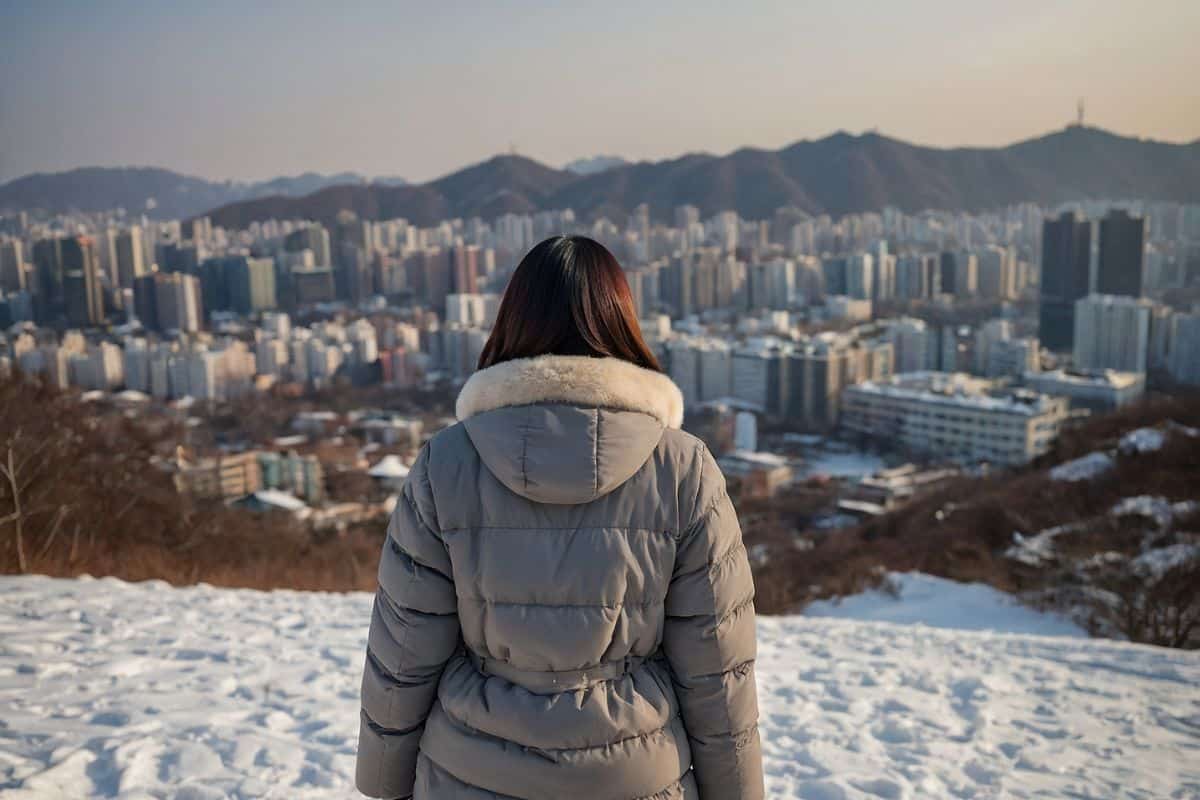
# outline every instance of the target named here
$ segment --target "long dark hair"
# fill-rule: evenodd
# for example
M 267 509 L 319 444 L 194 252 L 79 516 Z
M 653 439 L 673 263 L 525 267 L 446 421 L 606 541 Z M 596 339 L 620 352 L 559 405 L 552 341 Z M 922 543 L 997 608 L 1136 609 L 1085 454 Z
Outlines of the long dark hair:
M 646 368 L 662 371 L 657 360 L 642 337 L 629 285 L 617 260 L 602 244 L 584 236 L 557 236 L 546 239 L 531 249 L 518 265 L 505 290 L 491 335 L 482 351 L 478 366 L 480 370 L 509 360 L 551 354 L 618 358 Z

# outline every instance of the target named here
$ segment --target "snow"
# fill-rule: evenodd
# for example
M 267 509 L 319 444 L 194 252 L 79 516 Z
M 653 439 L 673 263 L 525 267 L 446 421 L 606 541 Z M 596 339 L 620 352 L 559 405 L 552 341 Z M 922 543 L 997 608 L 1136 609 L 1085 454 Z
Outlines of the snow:
M 889 573 L 887 581 L 895 593 L 875 590 L 832 601 L 820 601 L 810 604 L 805 610 L 806 616 L 885 622 L 907 625 L 917 624 L 942 629 L 1002 631 L 1012 633 L 1076 637 L 1086 637 L 1087 633 L 1072 622 L 1054 615 L 1042 613 L 1020 604 L 1010 595 L 983 584 L 967 584 L 920 573 Z
M 1013 543 L 1005 552 L 1005 556 L 1030 566 L 1038 566 L 1048 563 L 1056 558 L 1054 540 L 1060 535 L 1081 530 L 1085 527 L 1087 523 L 1070 523 L 1043 530 L 1032 536 L 1026 536 L 1017 531 L 1013 533 Z
M 1114 517 L 1133 515 L 1145 517 L 1154 521 L 1159 528 L 1164 528 L 1172 522 L 1175 517 L 1182 516 L 1193 512 L 1200 508 L 1200 501 L 1188 501 L 1172 502 L 1166 498 L 1158 496 L 1140 495 L 1122 499 L 1111 508 L 1109 512 Z
M 1105 452 L 1094 452 L 1089 454 L 1058 465 L 1050 470 L 1049 475 L 1051 479 L 1061 481 L 1074 482 L 1088 480 L 1097 477 L 1111 469 L 1113 465 L 1113 458 Z
M 1161 577 L 1173 568 L 1200 558 L 1200 545 L 1185 543 L 1180 543 L 1153 549 L 1144 552 L 1132 561 L 1132 565 L 1138 573 L 1156 579 Z
M 293 512 L 307 511 L 308 507 L 304 502 L 293 495 L 283 491 L 271 489 L 262 489 L 251 494 L 254 499 L 265 505 Z
M 404 479 L 409 473 L 409 467 L 396 455 L 389 454 L 383 457 L 375 466 L 370 469 L 368 473 L 371 477 L 391 479 Z
M 1046 565 L 1057 559 L 1055 540 L 1061 535 L 1086 530 L 1093 521 L 1083 520 L 1049 528 L 1029 536 L 1014 531 L 1013 543 L 1005 552 L 1006 557 L 1034 567 Z M 1141 516 L 1155 523 L 1155 531 L 1163 531 L 1178 517 L 1192 513 L 1200 508 L 1200 501 L 1185 501 L 1173 502 L 1166 498 L 1157 496 L 1141 495 L 1121 499 L 1106 512 L 1112 517 Z M 1087 568 L 1095 568 L 1119 560 L 1111 558 L 1109 554 L 1098 554 L 1080 564 Z
M 820 450 L 805 454 L 802 464 L 802 471 L 805 476 L 821 475 L 839 478 L 861 478 L 878 472 L 886 467 L 883 458 L 876 454 L 868 452 L 836 452 L 828 450 Z
M 1142 454 L 1156 451 L 1161 449 L 1166 440 L 1166 434 L 1161 430 L 1154 428 L 1139 428 L 1126 434 L 1120 439 L 1118 447 L 1122 453 L 1135 453 Z
M 356 796 L 351 788 L 358 719 L 358 687 L 371 597 L 365 594 L 261 592 L 101 580 L 4 577 L 0 587 L 0 798 L 24 798 L 343 798 Z M 779 617 L 760 620 L 758 673 L 768 798 L 775 800 L 862 798 L 1195 797 L 1200 791 L 1200 762 L 1195 757 L 1200 719 L 1200 661 L 1196 654 L 1100 640 L 941 629 L 842 619 Z M 941 603 L 965 597 L 938 587 Z

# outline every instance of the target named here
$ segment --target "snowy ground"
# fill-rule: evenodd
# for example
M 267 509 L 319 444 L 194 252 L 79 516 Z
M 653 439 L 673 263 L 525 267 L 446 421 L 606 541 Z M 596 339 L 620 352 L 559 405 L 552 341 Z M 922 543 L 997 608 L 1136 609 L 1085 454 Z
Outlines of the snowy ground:
M 892 591 L 872 591 L 835 601 L 823 601 L 810 604 L 804 611 L 807 616 L 920 625 L 945 629 L 1001 631 L 1011 633 L 1051 636 L 1086 637 L 1087 632 L 1073 622 L 1057 615 L 1038 612 L 1018 602 L 1014 597 L 983 584 L 964 584 L 922 573 L 891 573 L 887 581 Z
M 111 579 L 68 581 L 34 578 L 0 578 L 0 798 L 112 797 L 199 800 L 222 797 L 341 798 L 350 796 L 357 721 L 357 693 L 369 599 L 366 595 L 266 593 L 123 583 Z M 1156 798 L 1200 798 L 1200 657 L 1194 654 L 1095 640 L 936 629 L 914 625 L 796 617 L 761 621 L 759 680 L 770 798 Z M 976 600 L 979 614 L 989 614 L 986 598 Z

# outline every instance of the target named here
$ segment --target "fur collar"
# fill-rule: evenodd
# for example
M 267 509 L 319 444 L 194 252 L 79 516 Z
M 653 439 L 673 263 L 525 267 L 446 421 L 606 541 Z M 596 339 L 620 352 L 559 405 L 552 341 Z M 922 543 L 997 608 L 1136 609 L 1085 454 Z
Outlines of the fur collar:
M 619 359 L 576 356 L 545 355 L 531 358 L 510 360 L 474 373 L 464 385 L 457 400 L 456 414 L 459 421 L 498 408 L 539 403 L 561 403 L 641 412 L 654 416 L 664 427 L 680 428 L 683 416 L 683 399 L 680 391 L 671 379 L 665 375 Z

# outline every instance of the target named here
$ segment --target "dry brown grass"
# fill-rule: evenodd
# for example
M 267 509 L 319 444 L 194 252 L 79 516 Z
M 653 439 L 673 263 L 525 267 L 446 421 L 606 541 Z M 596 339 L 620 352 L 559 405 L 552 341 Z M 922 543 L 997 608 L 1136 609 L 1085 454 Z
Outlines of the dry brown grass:
M 321 533 L 283 513 L 262 514 L 228 508 L 222 502 L 191 499 L 177 493 L 167 473 L 152 465 L 152 457 L 169 451 L 181 433 L 171 423 L 149 424 L 115 415 L 98 416 L 71 394 L 57 392 L 36 381 L 17 379 L 0 383 L 0 459 L 7 465 L 11 456 L 17 481 L 0 480 L 0 573 L 32 572 L 57 576 L 108 575 L 128 580 L 162 579 L 175 584 L 205 582 L 223 586 L 336 590 L 373 589 L 383 534 L 382 524 L 353 527 L 342 533 Z

